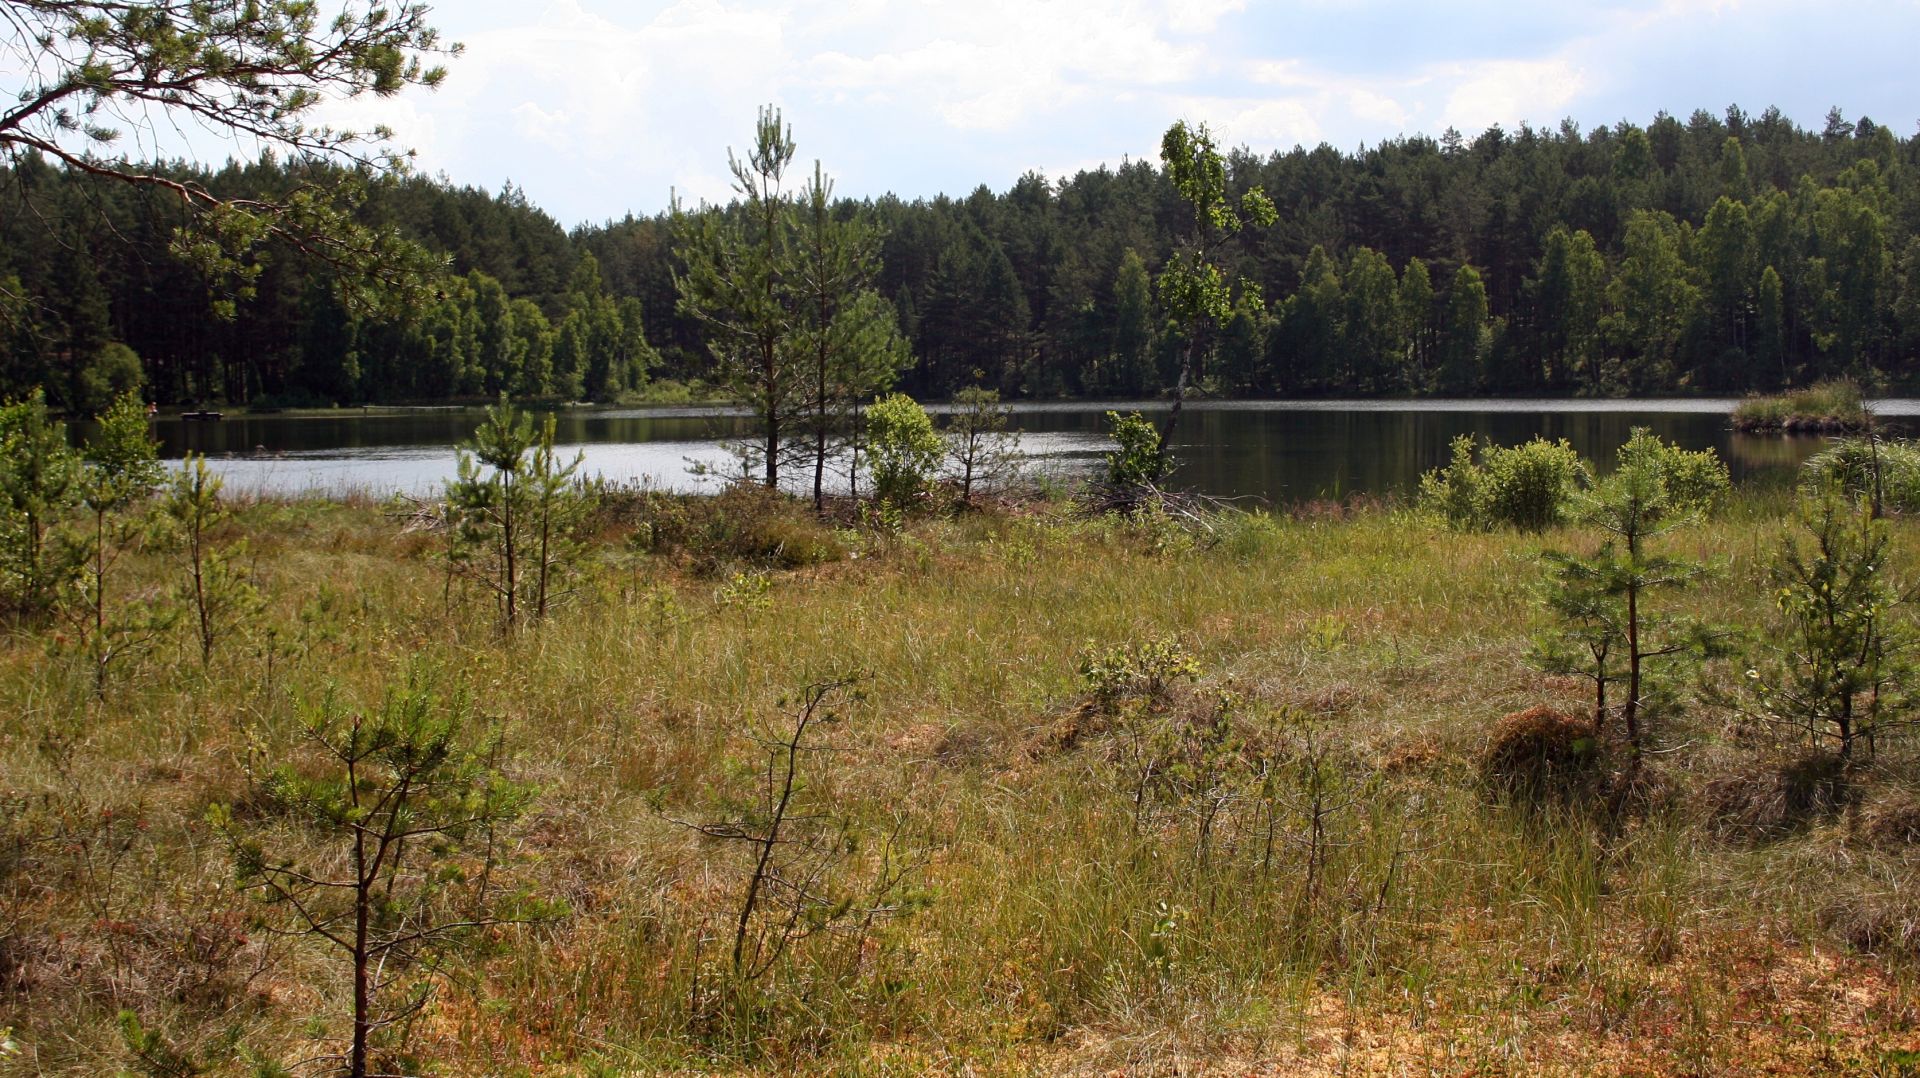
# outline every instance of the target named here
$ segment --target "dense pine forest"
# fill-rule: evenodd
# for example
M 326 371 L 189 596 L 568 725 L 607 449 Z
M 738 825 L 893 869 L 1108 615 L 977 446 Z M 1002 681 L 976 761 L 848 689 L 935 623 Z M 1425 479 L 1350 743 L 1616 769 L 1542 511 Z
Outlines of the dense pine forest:
M 1920 336 L 1920 139 L 1834 110 L 1821 130 L 1735 109 L 1583 130 L 1577 125 L 1408 137 L 1347 153 L 1326 145 L 1260 157 L 1242 149 L 1227 156 L 1229 188 L 1263 187 L 1280 211 L 1275 226 L 1243 230 L 1215 254 L 1227 270 L 1254 283 L 1222 330 L 1197 345 L 1196 386 L 1220 396 L 1742 393 L 1844 375 L 1897 391 L 1914 387 Z M 565 229 L 511 184 L 496 194 L 421 175 L 372 181 L 357 211 L 368 224 L 393 226 L 449 263 L 427 302 L 389 311 L 347 304 L 323 258 L 279 250 L 245 289 L 210 281 L 175 251 L 185 211 L 168 191 L 88 178 L 26 155 L 0 171 L 0 394 L 44 386 L 55 405 L 85 413 L 135 384 L 161 404 L 312 405 L 515 397 L 609 401 L 675 394 L 713 381 L 700 324 L 678 307 L 676 223 L 669 213 Z M 1030 172 L 998 195 L 983 185 L 966 198 L 839 200 L 840 218 L 864 217 L 884 231 L 879 290 L 891 302 L 912 354 L 899 388 L 933 399 L 978 382 L 1012 397 L 1149 396 L 1172 384 L 1189 343 L 1155 298 L 1155 282 L 1188 213 L 1162 168 L 1137 160 L 1057 180 Z M 339 166 L 270 158 L 211 172 L 183 163 L 170 171 L 222 197 L 274 197 L 339 178 Z

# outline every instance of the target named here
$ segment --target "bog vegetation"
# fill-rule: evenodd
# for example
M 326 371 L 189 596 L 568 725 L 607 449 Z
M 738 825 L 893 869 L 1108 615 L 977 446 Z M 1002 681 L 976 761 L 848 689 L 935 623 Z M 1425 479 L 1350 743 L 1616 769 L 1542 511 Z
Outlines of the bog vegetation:
M 1912 744 L 1916 534 L 1900 509 L 1873 515 L 1858 478 L 1815 465 L 1798 494 L 1730 490 L 1718 462 L 1639 433 L 1608 463 L 1569 459 L 1559 446 L 1465 448 L 1416 505 L 1189 513 L 973 490 L 961 497 L 969 425 L 952 432 L 947 461 L 910 399 L 873 409 L 868 504 L 794 497 L 751 484 L 700 499 L 579 482 L 526 415 L 502 405 L 475 434 L 470 462 L 442 500 L 389 503 L 229 499 L 197 461 L 163 477 L 130 397 L 78 451 L 32 397 L 0 412 L 7 634 L 0 656 L 0 794 L 6 804 L 0 877 L 0 1068 L 46 1074 L 478 1073 L 1231 1071 L 1255 1059 L 1294 1073 L 1414 1067 L 1465 1072 L 1898 1071 L 1910 1047 L 1920 769 Z M 1105 488 L 1162 458 L 1145 423 L 1115 451 Z
M 308 4 L 134 7 L 82 1 L 9 7 L 27 103 L 0 118 L 11 211 L 0 224 L 0 480 L 0 1069 L 37 1074 L 1245 1073 L 1910 1073 L 1920 1056 L 1911 974 L 1920 939 L 1920 757 L 1914 753 L 1918 450 L 1866 429 L 1811 462 L 1798 492 L 1731 491 L 1721 462 L 1636 432 L 1611 461 L 1583 461 L 1565 443 L 1459 444 L 1412 504 L 1322 504 L 1248 513 L 1167 492 L 1169 429 L 1113 412 L 1114 451 L 1089 489 L 1046 498 L 1016 483 L 1000 394 L 1148 393 L 1229 392 L 1742 389 L 1901 370 L 1917 330 L 1913 141 L 1835 111 L 1817 136 L 1770 114 L 1402 141 L 1359 154 L 1221 155 L 1204 125 L 1169 129 L 1160 171 L 1144 164 L 935 203 L 836 204 L 824 172 L 788 195 L 795 140 L 772 109 L 733 166 L 738 202 L 563 234 L 521 198 L 361 172 L 360 136 L 301 122 L 319 98 L 437 84 L 436 37 L 411 2 L 322 25 Z M 420 501 L 228 499 L 202 460 L 168 473 L 155 458 L 141 390 L 168 401 L 633 396 L 660 374 L 722 388 L 757 417 L 750 481 L 705 499 L 581 480 L 544 426 L 503 399 L 474 433 L 443 496 Z M 73 148 L 111 142 L 128 101 L 253 135 L 294 154 L 228 170 L 140 169 Z M 943 428 L 895 386 L 960 401 Z M 110 234 L 169 257 L 99 258 Z M 54 410 L 98 417 L 76 449 Z M 427 247 L 451 253 L 461 276 L 434 282 Z M 826 468 L 847 467 L 852 494 L 829 495 Z

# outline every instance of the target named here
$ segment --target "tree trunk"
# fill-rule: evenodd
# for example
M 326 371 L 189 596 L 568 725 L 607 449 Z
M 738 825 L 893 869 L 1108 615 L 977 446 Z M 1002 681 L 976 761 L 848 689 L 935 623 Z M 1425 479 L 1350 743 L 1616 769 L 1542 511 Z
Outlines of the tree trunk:
M 370 994 L 371 958 L 368 944 L 372 880 L 365 871 L 365 834 L 356 830 L 354 854 L 355 882 L 355 930 L 353 956 L 354 972 L 353 1028 L 349 1072 L 350 1078 L 365 1078 L 368 1073 L 368 1043 L 372 1025 L 370 1010 Z

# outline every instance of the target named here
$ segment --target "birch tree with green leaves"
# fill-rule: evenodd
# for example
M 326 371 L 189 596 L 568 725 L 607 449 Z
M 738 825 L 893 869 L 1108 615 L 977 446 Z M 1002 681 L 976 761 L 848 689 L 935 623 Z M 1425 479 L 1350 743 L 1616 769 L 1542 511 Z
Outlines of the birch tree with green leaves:
M 1277 211 L 1260 187 L 1249 188 L 1235 205 L 1229 201 L 1225 162 L 1207 125 L 1189 126 L 1184 120 L 1176 122 L 1163 137 L 1161 157 L 1167 176 L 1192 214 L 1186 232 L 1178 240 L 1158 280 L 1158 298 L 1168 320 L 1185 327 L 1186 343 L 1168 417 L 1162 429 L 1157 459 L 1159 472 L 1164 475 L 1168 465 L 1167 453 L 1200 350 L 1233 314 L 1236 290 L 1250 306 L 1261 303 L 1258 284 L 1243 278 L 1231 283 L 1215 260 L 1219 248 L 1248 225 L 1266 228 L 1277 222 Z

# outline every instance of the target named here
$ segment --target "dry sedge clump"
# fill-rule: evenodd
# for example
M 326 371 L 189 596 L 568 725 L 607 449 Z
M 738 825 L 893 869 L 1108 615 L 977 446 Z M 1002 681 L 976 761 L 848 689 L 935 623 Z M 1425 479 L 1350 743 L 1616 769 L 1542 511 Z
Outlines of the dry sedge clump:
M 1706 782 L 1700 796 L 1705 815 L 1714 828 L 1726 836 L 1756 841 L 1784 836 L 1818 819 L 1833 816 L 1845 805 L 1848 789 L 1841 760 L 1828 753 L 1807 753 L 1782 760 L 1761 760 Z
M 1481 775 L 1488 785 L 1501 793 L 1529 796 L 1565 796 L 1586 785 L 1597 772 L 1601 756 L 1599 737 L 1590 720 L 1571 717 L 1543 705 L 1507 715 L 1495 725 L 1481 759 Z
M 1826 928 L 1856 950 L 1867 953 L 1887 955 L 1897 954 L 1911 956 L 1920 946 L 1920 911 L 1904 893 L 1875 888 L 1846 894 L 1833 900 L 1823 912 L 1821 919 Z
M 1878 797 L 1862 809 L 1859 820 L 1859 836 L 1872 844 L 1893 848 L 1920 843 L 1920 794 L 1908 789 L 1899 789 Z
M 619 506 L 607 513 L 633 525 L 633 546 L 650 553 L 683 559 L 698 573 L 718 573 L 723 566 L 740 563 L 773 568 L 796 568 L 839 560 L 847 554 L 838 536 L 800 503 L 755 485 L 735 484 L 716 496 L 694 496 L 647 490 L 609 492 L 602 498 Z

